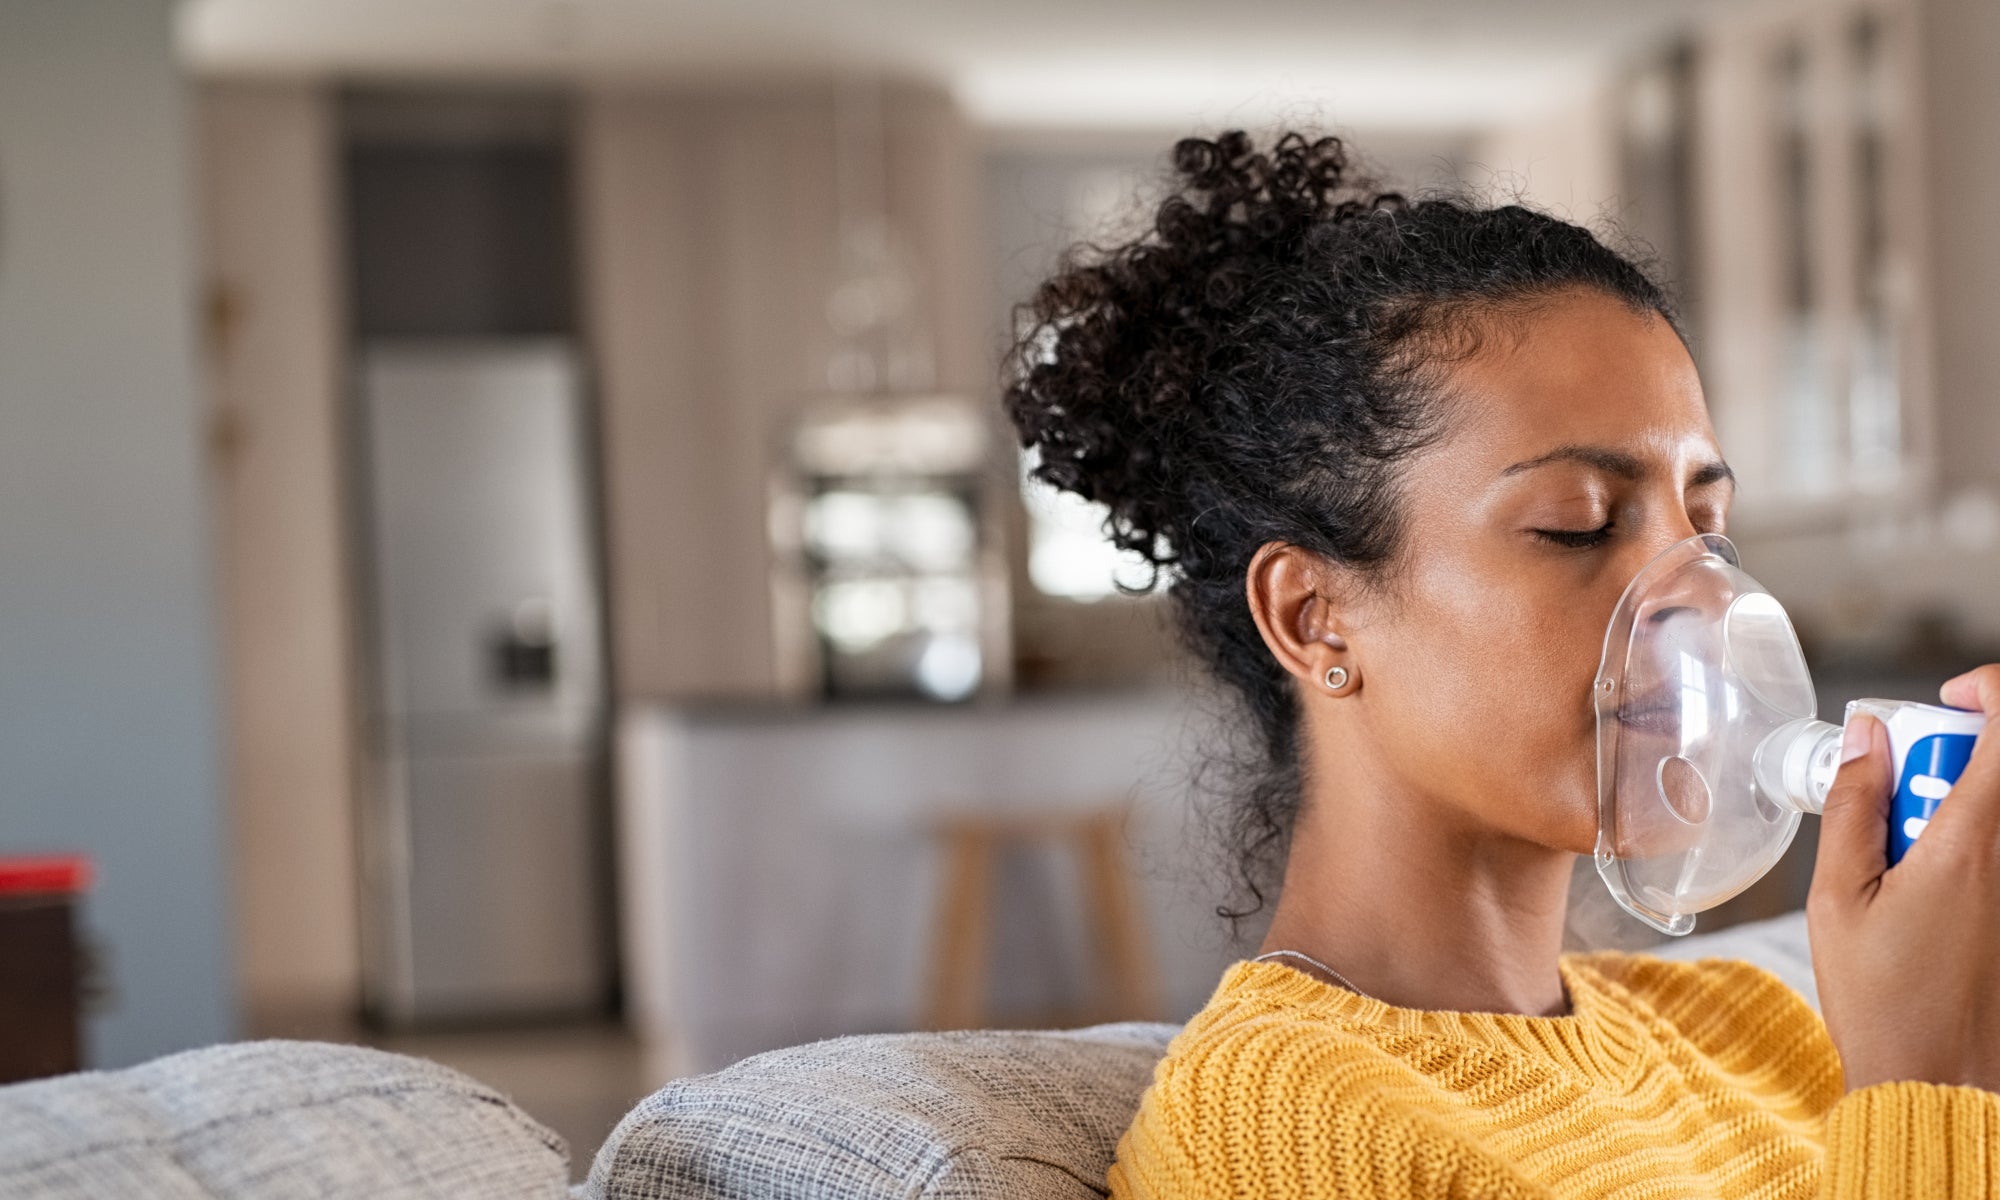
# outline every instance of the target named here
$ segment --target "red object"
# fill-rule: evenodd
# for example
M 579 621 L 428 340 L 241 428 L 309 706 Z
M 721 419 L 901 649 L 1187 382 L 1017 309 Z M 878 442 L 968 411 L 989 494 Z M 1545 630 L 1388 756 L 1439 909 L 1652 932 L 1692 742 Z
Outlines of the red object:
M 78 894 L 88 889 L 92 881 L 93 873 L 90 859 L 79 855 L 44 855 L 40 856 L 0 857 L 0 897 L 42 894 Z
M 0 1014 L 0 1084 L 76 1071 L 81 1068 L 81 1023 L 84 962 L 78 940 L 77 915 L 79 895 L 91 885 L 91 861 L 82 855 L 43 855 L 0 857 Z

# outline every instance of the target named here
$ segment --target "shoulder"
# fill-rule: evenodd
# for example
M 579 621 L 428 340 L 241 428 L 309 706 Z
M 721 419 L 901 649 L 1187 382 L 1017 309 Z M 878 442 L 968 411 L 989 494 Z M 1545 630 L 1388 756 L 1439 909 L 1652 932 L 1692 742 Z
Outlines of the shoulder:
M 1774 974 L 1746 960 L 1727 956 L 1708 955 L 1696 958 L 1679 958 L 1653 953 L 1604 951 L 1596 953 L 1565 955 L 1564 961 L 1593 973 L 1598 978 L 1649 993 L 1736 986 L 1748 983 L 1758 986 L 1767 980 L 1784 987 Z
M 1217 1200 L 1244 1195 L 1246 1186 L 1279 1200 L 1315 1197 L 1522 1200 L 1540 1194 L 1526 1183 L 1519 1168 L 1468 1140 L 1466 1131 L 1382 1056 L 1370 1053 L 1361 1039 L 1300 1039 L 1282 1030 L 1276 1017 L 1250 1022 L 1169 1055 L 1119 1144 L 1111 1175 L 1113 1196 L 1184 1200 Z
M 1771 971 L 1743 959 L 1716 956 L 1693 959 L 1671 959 L 1643 953 L 1605 952 L 1565 956 L 1564 961 L 1572 980 L 1624 1003 L 1643 1006 L 1679 1026 L 1703 1026 L 1720 1022 L 1724 1024 L 1741 1009 L 1780 1013 L 1802 1021 L 1818 1021 L 1813 1009 L 1799 993 Z
M 1247 962 L 1229 968 L 1208 1004 L 1175 1037 L 1155 1075 L 1157 1089 L 1195 1088 L 1211 1099 L 1219 1091 L 1228 1095 L 1256 1095 L 1268 1103 L 1290 1095 L 1324 1098 L 1349 1088 L 1390 1085 L 1408 1074 L 1384 1048 L 1398 1041 L 1395 1011 L 1382 1003 L 1330 985 L 1283 965 Z
M 1272 995 L 1270 967 L 1257 980 L 1233 968 L 1208 1006 L 1186 1026 L 1158 1065 L 1135 1120 L 1120 1143 L 1113 1175 L 1115 1196 L 1214 1197 L 1238 1195 L 1245 1180 L 1288 1181 L 1273 1196 L 1525 1196 L 1513 1166 L 1476 1152 L 1379 1028 L 1345 1009 L 1337 996 L 1325 1007 L 1284 1002 Z
M 1226 985 L 1174 1040 L 1155 1072 L 1155 1089 L 1164 1099 L 1181 1099 L 1200 1104 L 1252 1099 L 1265 1112 L 1268 1105 L 1317 1102 L 1356 1084 L 1356 1077 L 1369 1075 L 1370 1043 L 1365 1031 L 1339 1016 L 1270 1003 L 1265 995 L 1233 993 Z
M 1799 1090 L 1801 1100 L 1811 1106 L 1830 1105 L 1838 1096 L 1841 1081 L 1838 1055 L 1819 1015 L 1800 993 L 1768 969 L 1740 959 L 1723 957 L 1676 960 L 1645 954 L 1602 953 L 1567 957 L 1573 978 L 1601 991 L 1604 998 L 1634 1010 L 1668 1048 L 1697 1053 L 1723 1072 L 1765 1075 L 1775 1068 Z

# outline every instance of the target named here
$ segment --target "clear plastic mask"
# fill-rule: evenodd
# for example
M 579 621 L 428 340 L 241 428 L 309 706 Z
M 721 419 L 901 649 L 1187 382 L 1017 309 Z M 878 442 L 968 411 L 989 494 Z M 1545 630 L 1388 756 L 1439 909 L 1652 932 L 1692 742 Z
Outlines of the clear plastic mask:
M 1703 533 L 1670 547 L 1642 570 L 1626 588 L 1612 616 L 1594 689 L 1598 760 L 1599 833 L 1594 857 L 1600 874 L 1621 906 L 1655 928 L 1677 936 L 1693 930 L 1695 914 L 1729 900 L 1766 873 L 1790 845 L 1802 815 L 1799 808 L 1759 787 L 1753 766 L 1759 746 L 1778 729 L 1815 716 L 1814 687 L 1792 624 L 1778 600 L 1739 567 L 1736 548 L 1722 535 Z

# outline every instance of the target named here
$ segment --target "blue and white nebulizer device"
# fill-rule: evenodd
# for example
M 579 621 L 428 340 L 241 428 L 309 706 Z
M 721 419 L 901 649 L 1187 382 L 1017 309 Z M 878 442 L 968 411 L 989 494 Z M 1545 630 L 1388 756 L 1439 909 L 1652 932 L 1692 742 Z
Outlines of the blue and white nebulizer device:
M 1739 567 L 1735 547 L 1722 535 L 1702 534 L 1675 544 L 1652 561 L 1630 582 L 1612 615 L 1593 692 L 1596 721 L 1599 827 L 1595 856 L 1598 872 L 1621 907 L 1657 929 L 1676 935 L 1692 931 L 1695 914 L 1729 900 L 1767 873 L 1789 847 L 1803 815 L 1820 813 L 1839 766 L 1842 727 L 1818 720 L 1815 690 L 1789 616 L 1772 595 Z M 1869 699 L 1849 704 L 1847 718 L 1863 711 L 1882 719 L 1889 733 L 1897 782 L 1887 854 L 1892 866 L 1922 834 L 1966 764 L 1985 719 L 1978 713 L 1911 702 Z
M 1914 702 L 1862 698 L 1847 705 L 1845 720 L 1864 712 L 1882 721 L 1888 733 L 1896 788 L 1891 802 L 1888 859 L 1891 866 L 1899 862 L 1924 831 L 1967 764 L 1985 719 L 1979 712 Z M 1818 721 L 1801 721 L 1774 732 L 1758 752 L 1757 769 L 1770 775 L 1770 790 L 1805 795 L 1814 812 L 1821 808 L 1838 766 L 1842 727 Z

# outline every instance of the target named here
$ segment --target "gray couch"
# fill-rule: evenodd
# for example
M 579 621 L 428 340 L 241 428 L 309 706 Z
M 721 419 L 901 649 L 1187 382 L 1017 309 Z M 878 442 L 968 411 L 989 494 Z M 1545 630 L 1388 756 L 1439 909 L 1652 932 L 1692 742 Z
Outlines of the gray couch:
M 295 1042 L 252 1042 L 191 1051 L 120 1071 L 91 1072 L 0 1089 L 0 1197 L 291 1200 L 545 1197 L 554 1200 L 988 1200 L 1085 1200 L 1099 1196 L 1115 1145 L 1175 1027 L 1164 1025 L 1113 1025 L 1059 1033 L 987 1032 L 842 1038 L 755 1056 L 717 1073 L 674 1082 L 635 1106 L 598 1151 L 586 1183 L 568 1186 L 568 1152 L 561 1140 L 492 1089 L 434 1063 L 357 1047 Z M 1737 956 L 1762 965 L 1815 1001 L 1802 914 L 1671 943 L 1657 952 L 1670 957 Z

